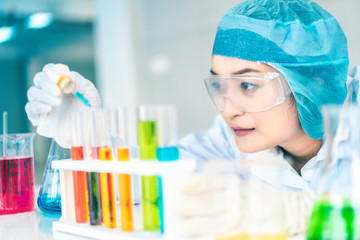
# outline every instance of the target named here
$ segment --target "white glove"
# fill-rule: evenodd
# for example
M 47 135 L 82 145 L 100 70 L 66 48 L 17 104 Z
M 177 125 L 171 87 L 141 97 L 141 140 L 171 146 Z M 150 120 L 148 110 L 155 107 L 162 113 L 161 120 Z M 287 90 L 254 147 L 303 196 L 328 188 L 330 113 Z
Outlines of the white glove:
M 308 189 L 300 192 L 279 190 L 258 182 L 241 180 L 236 174 L 219 175 L 199 173 L 195 173 L 185 177 L 179 181 L 178 189 L 186 195 L 176 201 L 173 207 L 174 214 L 181 218 L 178 224 L 178 234 L 188 237 L 194 237 L 202 239 L 211 239 L 224 237 L 237 236 L 250 233 L 259 234 L 280 234 L 278 239 L 282 239 L 281 234 L 291 235 L 305 232 L 306 225 L 312 208 L 312 204 L 314 197 L 314 193 Z
M 25 106 L 26 113 L 33 126 L 37 126 L 37 132 L 43 136 L 55 139 L 58 144 L 65 148 L 69 148 L 71 145 L 70 140 L 70 119 L 71 113 L 88 109 L 81 101 L 71 94 L 66 95 L 62 93 L 57 83 L 61 75 L 68 75 L 77 85 L 76 90 L 84 96 L 90 103 L 92 108 L 99 108 L 101 104 L 100 97 L 96 88 L 91 82 L 76 72 L 69 70 L 68 66 L 61 64 L 55 64 L 51 63 L 44 66 L 42 71 L 36 74 L 34 78 L 34 86 L 30 87 L 27 93 L 28 98 L 28 102 Z

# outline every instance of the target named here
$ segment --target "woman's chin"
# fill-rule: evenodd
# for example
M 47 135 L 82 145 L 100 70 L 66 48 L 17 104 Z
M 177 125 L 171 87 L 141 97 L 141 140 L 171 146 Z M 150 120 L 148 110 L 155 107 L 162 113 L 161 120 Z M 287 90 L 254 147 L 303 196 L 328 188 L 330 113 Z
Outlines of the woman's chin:
M 248 143 L 244 144 L 242 141 L 242 143 L 238 143 L 237 141 L 236 145 L 240 152 L 245 153 L 255 153 L 264 150 L 269 148 L 267 147 L 258 146 L 260 145 L 257 143 Z

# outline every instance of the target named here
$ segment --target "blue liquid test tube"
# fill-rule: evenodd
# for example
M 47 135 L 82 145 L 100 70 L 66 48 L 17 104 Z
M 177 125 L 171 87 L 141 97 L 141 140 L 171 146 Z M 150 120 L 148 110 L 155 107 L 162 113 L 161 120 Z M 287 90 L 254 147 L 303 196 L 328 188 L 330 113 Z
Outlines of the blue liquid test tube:
M 175 108 L 170 106 L 161 106 L 163 107 L 158 107 L 157 112 L 157 122 L 158 142 L 158 146 L 156 150 L 156 156 L 158 161 L 173 161 L 179 159 L 179 151 L 177 147 L 173 145 L 177 138 L 178 127 L 177 126 L 177 113 Z M 160 225 L 160 229 L 163 234 L 165 230 L 163 207 L 162 180 L 161 177 L 157 175 L 158 185 L 159 205 Z

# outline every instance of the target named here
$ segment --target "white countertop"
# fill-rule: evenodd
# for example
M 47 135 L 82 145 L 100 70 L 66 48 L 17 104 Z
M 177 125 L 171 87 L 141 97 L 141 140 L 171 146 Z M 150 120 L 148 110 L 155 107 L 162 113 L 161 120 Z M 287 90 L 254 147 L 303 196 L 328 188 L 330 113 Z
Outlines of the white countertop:
M 0 239 L 13 240 L 78 240 L 89 239 L 82 237 L 64 233 L 60 233 L 58 232 L 53 236 L 52 225 L 53 221 L 58 221 L 58 217 L 44 216 L 42 212 L 36 209 L 35 211 L 31 212 L 16 214 L 8 215 L 4 215 L 0 216 Z M 292 237 L 291 240 L 303 240 L 305 236 L 298 236 L 296 237 Z
M 35 204 L 35 210 L 31 212 L 22 213 L 16 214 L 4 215 L 0 215 L 0 240 L 67 240 L 77 240 L 90 239 L 83 237 L 66 233 L 58 232 L 53 233 L 53 222 L 59 220 L 59 217 L 51 216 L 45 216 L 38 208 Z M 303 236 L 290 237 L 289 240 L 302 240 L 306 238 Z M 136 216 L 141 215 L 141 210 L 139 207 L 136 212 Z M 36 199 L 39 187 L 36 187 Z
M 58 220 L 58 218 L 52 217 L 45 217 L 40 211 L 36 210 L 35 211 L 23 213 L 7 215 L 0 215 L 0 239 L 15 240 L 27 239 L 36 240 L 50 240 L 54 239 L 52 232 L 52 222 Z

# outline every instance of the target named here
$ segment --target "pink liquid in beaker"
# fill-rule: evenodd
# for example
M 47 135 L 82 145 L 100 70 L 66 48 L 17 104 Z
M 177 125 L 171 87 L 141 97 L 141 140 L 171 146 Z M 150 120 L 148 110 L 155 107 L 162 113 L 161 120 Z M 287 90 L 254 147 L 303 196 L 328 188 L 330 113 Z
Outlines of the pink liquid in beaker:
M 31 211 L 34 209 L 34 174 L 33 157 L 1 157 L 0 160 L 0 215 L 17 213 Z

